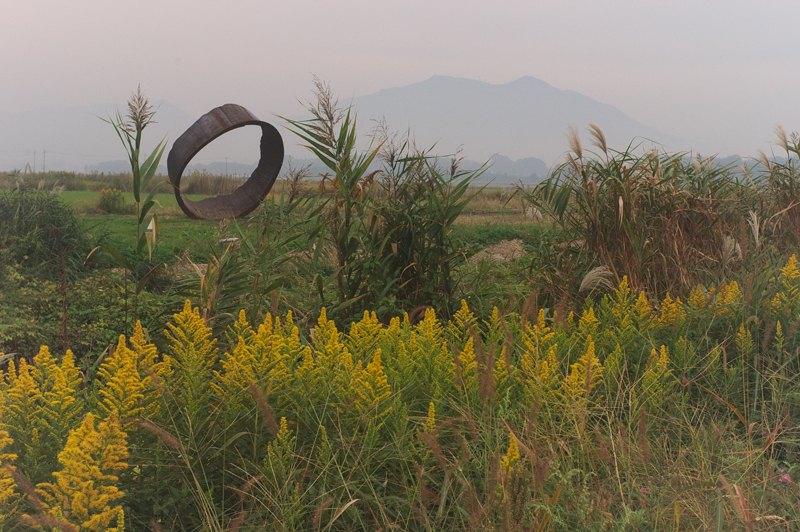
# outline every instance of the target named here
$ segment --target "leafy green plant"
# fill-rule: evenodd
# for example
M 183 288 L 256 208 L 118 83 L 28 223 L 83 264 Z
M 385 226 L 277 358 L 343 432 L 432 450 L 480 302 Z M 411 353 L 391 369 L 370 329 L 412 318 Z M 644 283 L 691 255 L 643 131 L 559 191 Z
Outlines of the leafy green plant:
M 354 117 L 349 109 L 345 111 L 341 110 L 328 85 L 315 79 L 315 92 L 318 103 L 307 106 L 314 118 L 303 122 L 286 119 L 299 137 L 307 143 L 307 147 L 333 173 L 323 176 L 321 188 L 329 194 L 323 216 L 323 221 L 334 255 L 334 271 L 332 275 L 336 286 L 335 304 L 331 310 L 334 314 L 345 310 L 366 296 L 366 286 L 369 280 L 369 261 L 379 260 L 384 243 L 367 240 L 375 234 L 379 220 L 370 190 L 374 183 L 375 172 L 368 174 L 368 169 L 378 153 L 379 148 L 371 149 L 366 153 L 359 154 L 356 149 L 357 136 Z M 318 282 L 321 296 L 326 301 L 321 277 Z
M 84 268 L 88 242 L 71 209 L 62 202 L 56 193 L 25 190 L 17 190 L 0 194 L 0 260 L 0 288 L 7 284 L 4 291 L 13 292 L 18 280 L 22 278 L 20 271 L 40 276 L 44 280 L 57 280 L 55 288 L 60 297 L 60 344 L 63 349 L 69 348 L 67 325 L 69 314 L 68 285 Z M 2 328 L 20 325 L 6 322 L 0 324 Z
M 110 214 L 127 214 L 131 213 L 133 209 L 126 205 L 123 193 L 117 189 L 105 188 L 100 190 L 100 197 L 98 203 L 99 208 Z
M 4 261 L 5 265 L 18 264 L 31 273 L 35 273 L 46 279 L 57 279 L 60 275 L 60 261 L 64 261 L 63 267 L 71 272 L 76 272 L 83 264 L 89 245 L 85 238 L 84 233 L 70 207 L 65 204 L 57 194 L 48 192 L 21 189 L 0 193 L 0 250 L 7 254 L 8 263 Z
M 758 162 L 763 171 L 755 176 L 754 185 L 763 188 L 763 194 L 758 195 L 759 205 L 753 208 L 760 213 L 758 219 L 771 221 L 771 231 L 780 235 L 778 243 L 781 247 L 788 245 L 795 249 L 800 241 L 797 236 L 800 232 L 800 166 L 798 162 L 800 155 L 800 136 L 795 132 L 789 134 L 779 125 L 775 131 L 778 146 L 787 154 L 785 160 L 779 160 L 775 157 L 770 158 L 760 151 Z
M 302 334 L 290 314 L 250 324 L 242 311 L 229 329 L 231 349 L 221 350 L 199 310 L 187 302 L 168 324 L 167 345 L 160 356 L 140 325 L 99 363 L 94 380 L 85 386 L 70 354 L 55 356 L 43 347 L 31 363 L 16 360 L 0 383 L 0 460 L 13 468 L 0 470 L 0 515 L 12 520 L 24 514 L 21 531 L 55 518 L 74 524 L 82 515 L 58 511 L 92 497 L 90 482 L 54 483 L 66 474 L 95 474 L 115 500 L 92 512 L 124 518 L 131 530 L 349 530 L 376 527 L 409 530 L 606 530 L 616 528 L 671 530 L 747 527 L 774 515 L 790 528 L 800 522 L 795 502 L 800 432 L 785 421 L 799 411 L 796 383 L 786 376 L 798 371 L 797 331 L 770 332 L 751 327 L 757 314 L 783 320 L 797 314 L 798 262 L 793 256 L 769 285 L 773 300 L 751 314 L 735 281 L 716 287 L 697 286 L 685 303 L 667 296 L 655 309 L 644 293 L 635 294 L 624 280 L 597 304 L 588 299 L 581 312 L 560 318 L 541 309 L 531 322 L 497 312 L 482 321 L 464 303 L 450 321 L 440 320 L 431 308 L 417 324 L 396 317 L 387 326 L 371 312 L 342 332 L 322 310 L 315 326 Z M 128 464 L 100 463 L 93 433 L 105 431 Z M 98 466 L 78 471 L 70 459 L 81 440 L 86 451 L 84 462 Z M 39 505 L 25 478 L 51 498 Z
M 104 248 L 120 266 L 127 270 L 133 279 L 134 289 L 134 317 L 135 319 L 136 299 L 145 287 L 157 266 L 153 266 L 148 272 L 142 271 L 145 265 L 144 250 L 148 250 L 148 258 L 152 257 L 152 249 L 156 242 L 158 230 L 158 218 L 153 209 L 156 205 L 155 195 L 164 181 L 158 183 L 145 198 L 144 193 L 155 176 L 166 145 L 163 139 L 142 163 L 140 159 L 143 130 L 152 122 L 155 112 L 139 87 L 128 101 L 128 113 L 124 119 L 118 111 L 114 118 L 104 119 L 107 123 L 111 124 L 127 152 L 132 174 L 132 189 L 134 197 L 136 221 L 135 251 L 133 257 L 126 257 L 116 249 L 106 246 Z
M 450 236 L 455 220 L 477 192 L 468 192 L 471 183 L 483 170 L 463 172 L 454 160 L 448 171 L 442 170 L 430 152 L 415 152 L 408 142 L 398 145 L 386 135 L 364 153 L 357 152 L 356 120 L 350 109 L 342 110 L 326 84 L 315 80 L 317 102 L 308 108 L 314 118 L 306 121 L 286 120 L 306 145 L 332 172 L 321 177 L 320 191 L 325 195 L 319 219 L 322 227 L 315 245 L 315 260 L 324 267 L 315 280 L 320 298 L 330 309 L 331 316 L 357 317 L 364 308 L 376 308 L 383 317 L 435 303 L 447 314 L 452 308 L 457 283 L 452 271 L 465 257 Z M 387 148 L 381 157 L 385 163 L 382 170 L 370 170 L 383 147 Z M 332 251 L 332 271 L 325 271 L 325 250 Z M 335 284 L 335 299 L 326 295 L 327 278 Z
M 76 356 L 76 363 L 86 370 L 113 343 L 118 340 L 118 332 L 128 326 L 129 322 L 126 310 L 130 306 L 126 302 L 123 275 L 104 269 L 90 270 L 68 280 L 67 289 L 68 312 L 63 323 L 63 298 L 58 280 L 53 281 L 28 273 L 17 267 L 9 268 L 9 277 L 0 290 L 0 351 L 27 356 L 34 354 L 42 344 L 72 349 Z M 152 327 L 149 334 L 154 341 L 162 341 L 163 335 L 156 319 L 163 305 L 159 297 L 144 291 L 137 300 L 138 305 L 137 314 L 142 316 L 145 327 Z
M 378 234 L 390 244 L 380 250 L 386 262 L 383 274 L 373 279 L 373 287 L 382 291 L 374 299 L 380 311 L 386 294 L 390 294 L 399 301 L 412 308 L 432 305 L 448 317 L 454 311 L 458 279 L 456 268 L 466 260 L 467 255 L 459 242 L 452 238 L 453 226 L 466 207 L 483 189 L 469 189 L 484 170 L 464 171 L 459 168 L 457 159 L 451 159 L 447 169 L 441 168 L 439 160 L 428 152 L 414 152 L 410 139 L 398 144 L 395 138 L 384 134 L 381 157 L 383 165 L 378 186 L 380 225 Z M 390 280 L 390 284 L 381 281 L 381 277 Z
M 723 242 L 728 237 L 735 247 L 743 212 L 738 201 L 742 187 L 732 173 L 708 160 L 687 162 L 683 154 L 669 155 L 652 152 L 639 154 L 633 145 L 620 152 L 609 149 L 602 131 L 592 124 L 589 129 L 593 144 L 600 152 L 595 156 L 584 153 L 577 131 L 571 130 L 569 137 L 571 151 L 566 162 L 556 168 L 551 177 L 528 195 L 528 200 L 560 223 L 572 240 L 570 245 L 590 252 L 598 263 L 609 268 L 617 281 L 626 275 L 632 285 L 660 294 L 689 288 L 696 282 L 700 271 L 717 271 L 727 263 Z

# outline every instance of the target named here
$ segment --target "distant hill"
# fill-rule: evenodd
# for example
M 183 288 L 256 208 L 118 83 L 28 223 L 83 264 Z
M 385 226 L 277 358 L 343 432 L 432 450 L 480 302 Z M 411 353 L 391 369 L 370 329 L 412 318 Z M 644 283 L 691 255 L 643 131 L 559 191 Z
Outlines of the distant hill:
M 621 150 L 633 141 L 651 145 L 645 138 L 662 143 L 667 151 L 702 150 L 704 146 L 656 130 L 629 117 L 623 111 L 570 90 L 560 90 L 534 77 L 524 77 L 506 84 L 493 84 L 462 78 L 435 76 L 427 80 L 354 98 L 351 102 L 357 113 L 359 130 L 363 139 L 378 120 L 384 119 L 392 131 L 409 131 L 422 148 L 435 146 L 433 152 L 444 156 L 456 154 L 481 162 L 491 159 L 493 165 L 485 177 L 500 183 L 528 179 L 540 180 L 568 149 L 565 134 L 569 125 L 575 125 L 583 135 L 586 149 L 590 149 L 585 129 L 589 122 L 597 123 L 606 134 L 610 147 Z M 125 170 L 124 151 L 110 125 L 100 120 L 116 112 L 116 106 L 107 104 L 84 107 L 36 109 L 17 113 L 0 110 L 0 170 L 24 169 L 27 163 L 41 170 L 46 158 L 47 169 L 111 172 Z M 198 154 L 189 167 L 214 173 L 226 173 L 235 174 L 248 174 L 258 160 L 258 128 L 243 128 L 221 137 Z M 169 145 L 197 119 L 169 102 L 164 101 L 157 104 L 156 122 L 147 130 L 145 150 L 149 151 L 163 137 Z M 303 157 L 307 154 L 296 137 L 281 127 L 287 154 Z M 265 118 L 280 127 L 280 120 Z
M 410 128 L 415 138 L 425 147 L 436 143 L 438 153 L 452 153 L 459 149 L 472 159 L 482 159 L 498 152 L 513 158 L 539 157 L 551 165 L 567 151 L 566 132 L 569 125 L 577 126 L 588 148 L 585 127 L 591 122 L 598 124 L 604 132 L 611 148 L 622 149 L 635 139 L 649 139 L 661 143 L 670 151 L 703 148 L 692 141 L 662 132 L 634 120 L 618 109 L 570 90 L 560 90 L 539 79 L 527 76 L 505 84 L 492 84 L 475 80 L 443 76 L 434 76 L 427 80 L 402 87 L 381 90 L 373 94 L 354 98 L 352 103 L 357 112 L 360 129 L 365 130 L 369 124 L 384 118 L 391 129 L 403 131 Z

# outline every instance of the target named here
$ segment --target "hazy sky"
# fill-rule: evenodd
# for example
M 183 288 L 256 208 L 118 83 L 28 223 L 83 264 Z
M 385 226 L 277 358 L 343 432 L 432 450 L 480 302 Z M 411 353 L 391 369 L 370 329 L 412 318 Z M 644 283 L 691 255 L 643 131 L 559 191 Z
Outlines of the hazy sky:
M 776 123 L 790 130 L 800 129 L 800 1 L 738 0 L 473 1 L 469 0 L 337 1 L 110 1 L 0 0 L 0 109 L 11 112 L 47 106 L 79 106 L 110 102 L 122 105 L 139 82 L 152 100 L 164 99 L 197 116 L 225 102 L 240 103 L 268 121 L 273 113 L 296 116 L 310 93 L 312 74 L 329 81 L 342 99 L 417 82 L 439 73 L 502 84 L 529 74 L 560 88 L 574 90 L 619 108 L 637 120 L 668 133 L 693 138 L 723 153 L 752 154 L 769 146 Z

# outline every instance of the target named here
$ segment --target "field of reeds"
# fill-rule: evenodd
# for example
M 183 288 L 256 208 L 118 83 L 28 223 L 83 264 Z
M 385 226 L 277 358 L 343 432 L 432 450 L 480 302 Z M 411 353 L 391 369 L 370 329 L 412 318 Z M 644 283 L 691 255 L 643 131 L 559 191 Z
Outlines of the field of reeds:
M 411 140 L 380 132 L 369 151 L 357 150 L 355 118 L 318 82 L 311 120 L 286 123 L 331 171 L 321 177 L 290 167 L 258 210 L 245 219 L 215 223 L 183 220 L 157 167 L 160 147 L 128 176 L 0 174 L 0 428 L 0 530 L 18 531 L 490 530 L 505 531 L 584 530 L 794 530 L 800 526 L 800 385 L 800 240 L 800 138 L 777 129 L 776 155 L 739 169 L 689 155 L 608 147 L 600 127 L 589 128 L 589 148 L 571 131 L 569 157 L 536 189 L 491 189 L 471 186 L 477 173 L 417 148 Z M 112 124 L 138 140 L 153 114 L 140 92 L 133 96 L 130 115 Z M 228 193 L 236 179 L 198 175 L 184 191 L 203 195 Z

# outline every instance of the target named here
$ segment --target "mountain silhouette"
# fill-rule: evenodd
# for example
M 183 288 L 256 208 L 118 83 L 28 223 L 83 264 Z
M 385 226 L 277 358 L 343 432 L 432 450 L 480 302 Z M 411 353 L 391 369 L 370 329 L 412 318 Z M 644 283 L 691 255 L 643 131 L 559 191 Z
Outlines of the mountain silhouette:
M 633 119 L 620 110 L 573 91 L 558 89 L 539 79 L 527 76 L 505 84 L 493 84 L 464 78 L 434 76 L 424 81 L 353 98 L 351 102 L 358 116 L 358 129 L 362 138 L 383 119 L 391 131 L 410 132 L 418 145 L 442 156 L 455 155 L 480 163 L 491 161 L 489 172 L 501 181 L 512 181 L 518 177 L 543 176 L 567 151 L 566 133 L 570 125 L 577 127 L 583 137 L 585 150 L 592 149 L 584 130 L 590 122 L 598 124 L 605 133 L 610 148 L 622 150 L 632 142 L 649 148 L 655 141 L 671 152 L 703 148 L 696 143 L 657 130 Z M 125 168 L 125 152 L 111 126 L 100 119 L 112 116 L 118 108 L 107 103 L 84 107 L 44 108 L 18 112 L 0 111 L 0 170 L 24 169 L 27 163 L 41 171 L 44 162 L 43 151 L 47 152 L 46 163 L 49 170 L 108 171 Z M 252 167 L 257 162 L 260 131 L 256 128 L 241 128 L 222 137 L 203 150 L 192 162 L 199 169 L 214 171 L 227 167 L 230 173 L 241 173 L 242 169 L 231 165 L 238 162 Z M 166 139 L 168 152 L 173 141 L 197 119 L 169 101 L 156 102 L 155 122 L 146 130 L 144 150 L 149 153 L 158 141 Z M 288 154 L 301 159 L 311 155 L 297 145 L 303 143 L 285 128 L 281 120 L 266 117 L 281 130 Z
M 471 159 L 485 160 L 495 153 L 514 158 L 537 157 L 552 165 L 567 151 L 566 132 L 570 125 L 577 127 L 584 139 L 584 146 L 588 148 L 588 139 L 584 131 L 590 122 L 598 124 L 604 132 L 610 148 L 622 150 L 632 142 L 653 145 L 647 139 L 661 144 L 669 151 L 686 150 L 692 148 L 692 141 L 662 132 L 636 121 L 617 108 L 596 101 L 575 91 L 558 89 L 539 79 L 527 76 L 505 84 L 492 84 L 476 80 L 444 76 L 433 76 L 427 80 L 402 87 L 381 90 L 373 94 L 357 97 L 352 100 L 362 131 L 365 125 L 384 119 L 391 130 L 411 130 L 415 139 L 425 147 L 436 143 L 437 153 L 454 152 L 459 149 Z

